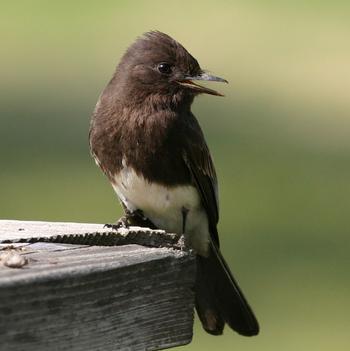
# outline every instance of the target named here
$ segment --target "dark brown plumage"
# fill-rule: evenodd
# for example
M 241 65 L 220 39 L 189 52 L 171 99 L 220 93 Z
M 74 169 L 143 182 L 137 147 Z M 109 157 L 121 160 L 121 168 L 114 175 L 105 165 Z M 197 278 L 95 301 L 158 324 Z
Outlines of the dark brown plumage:
M 103 92 L 94 112 L 91 124 L 90 135 L 91 152 L 98 164 L 111 182 L 128 215 L 141 213 L 152 224 L 165 230 L 183 233 L 187 244 L 197 252 L 196 308 L 205 330 L 214 335 L 221 334 L 226 323 L 240 334 L 249 336 L 258 334 L 259 327 L 255 317 L 232 275 L 220 252 L 217 225 L 219 218 L 217 180 L 213 163 L 201 129 L 190 108 L 195 96 L 200 93 L 221 95 L 215 91 L 194 83 L 193 80 L 207 80 L 226 81 L 220 78 L 209 75 L 202 70 L 196 60 L 177 42 L 165 34 L 158 32 L 149 32 L 135 42 L 127 51 L 121 60 L 113 77 Z

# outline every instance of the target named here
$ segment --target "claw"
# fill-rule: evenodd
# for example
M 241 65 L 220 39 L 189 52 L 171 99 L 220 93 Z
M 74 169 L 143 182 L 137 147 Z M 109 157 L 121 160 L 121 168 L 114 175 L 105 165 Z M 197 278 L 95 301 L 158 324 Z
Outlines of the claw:
M 104 225 L 104 228 L 108 228 L 114 230 L 118 230 L 120 228 L 128 228 L 129 226 L 128 219 L 124 216 L 117 221 L 117 222 L 113 224 L 109 224 L 109 223 Z
M 124 216 L 121 217 L 116 223 L 112 224 L 106 224 L 105 223 L 104 228 L 109 228 L 113 230 L 117 230 L 120 228 L 129 228 L 129 226 L 135 226 L 146 227 L 152 229 L 157 229 L 157 228 L 149 219 L 144 216 L 142 211 L 141 210 L 137 210 L 133 212 L 126 211 Z

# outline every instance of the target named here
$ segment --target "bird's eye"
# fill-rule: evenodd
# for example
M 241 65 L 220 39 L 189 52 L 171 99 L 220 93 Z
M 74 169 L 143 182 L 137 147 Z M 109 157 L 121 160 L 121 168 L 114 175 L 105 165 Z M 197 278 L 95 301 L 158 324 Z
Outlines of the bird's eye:
M 172 72 L 172 68 L 171 65 L 165 62 L 161 62 L 163 63 L 158 64 L 157 68 L 160 73 L 165 74 L 170 74 Z

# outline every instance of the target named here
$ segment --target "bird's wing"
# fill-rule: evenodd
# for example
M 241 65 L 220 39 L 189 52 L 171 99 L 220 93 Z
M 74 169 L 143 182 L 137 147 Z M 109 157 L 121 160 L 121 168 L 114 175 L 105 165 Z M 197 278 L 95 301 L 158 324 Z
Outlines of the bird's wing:
M 218 222 L 219 216 L 218 187 L 216 174 L 213 162 L 202 132 L 196 119 L 191 126 L 191 138 L 187 138 L 188 141 L 184 151 L 183 157 L 186 165 L 191 173 L 194 183 L 200 194 L 203 205 L 207 213 L 209 224 L 209 229 L 214 243 L 219 247 L 219 240 L 216 227 Z

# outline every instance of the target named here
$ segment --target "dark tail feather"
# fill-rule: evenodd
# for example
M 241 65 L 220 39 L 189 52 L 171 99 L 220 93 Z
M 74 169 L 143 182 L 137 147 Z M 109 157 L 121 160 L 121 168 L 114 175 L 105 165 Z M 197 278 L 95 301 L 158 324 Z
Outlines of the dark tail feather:
M 252 311 L 238 285 L 231 273 L 225 261 L 218 248 L 212 243 L 210 251 L 210 255 L 206 257 L 197 256 L 196 302 L 196 309 L 204 329 L 209 333 L 214 335 L 218 335 L 222 334 L 226 322 L 233 330 L 245 336 L 251 336 L 259 334 L 259 325 Z

